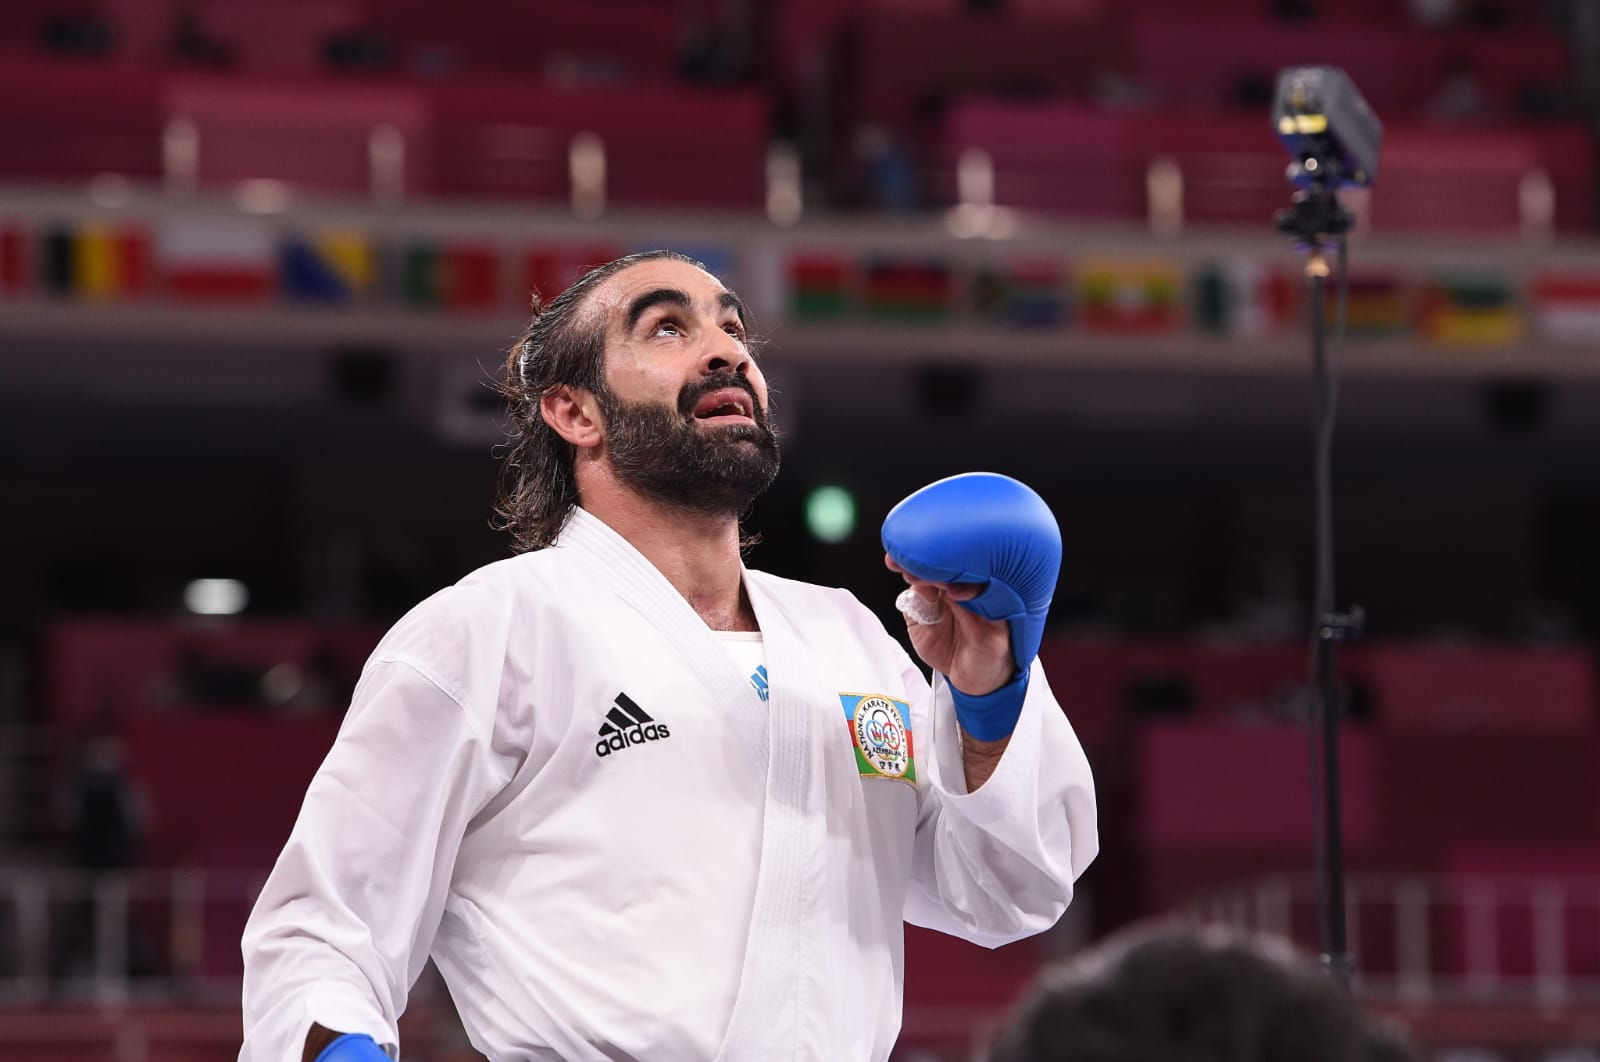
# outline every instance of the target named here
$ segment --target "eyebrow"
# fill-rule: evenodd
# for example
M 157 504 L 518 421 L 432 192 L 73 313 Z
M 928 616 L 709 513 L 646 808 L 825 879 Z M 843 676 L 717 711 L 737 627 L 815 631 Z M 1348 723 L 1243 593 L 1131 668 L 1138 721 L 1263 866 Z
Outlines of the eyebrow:
M 692 299 L 681 289 L 661 288 L 644 293 L 634 299 L 630 305 L 626 319 L 626 330 L 631 332 L 641 319 L 651 308 L 661 305 L 671 305 L 687 311 L 692 308 Z M 746 311 L 742 300 L 733 292 L 723 291 L 718 298 L 719 309 L 732 309 L 737 315 L 742 325 L 746 319 Z

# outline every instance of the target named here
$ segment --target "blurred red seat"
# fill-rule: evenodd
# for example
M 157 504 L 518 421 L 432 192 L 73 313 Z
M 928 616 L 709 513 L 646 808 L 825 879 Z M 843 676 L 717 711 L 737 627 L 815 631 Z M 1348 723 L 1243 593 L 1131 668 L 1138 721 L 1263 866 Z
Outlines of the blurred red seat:
M 160 75 L 149 69 L 41 59 L 13 53 L 0 55 L 0 144 L 0 179 L 66 180 L 110 172 L 147 180 L 161 174 L 161 142 Z
M 198 135 L 198 176 L 201 184 L 232 184 L 245 179 L 270 178 L 317 190 L 367 194 L 373 185 L 368 142 L 377 127 L 392 126 L 405 142 L 405 185 L 408 191 L 429 188 L 426 98 L 415 88 L 401 84 L 192 74 L 172 76 L 166 83 L 163 102 L 167 116 L 192 122 Z
M 651 0 L 543 0 L 536 4 L 509 4 L 496 0 L 455 0 L 445 16 L 433 0 L 386 0 L 368 5 L 372 27 L 394 41 L 412 67 L 436 67 L 471 76 L 482 73 L 513 74 L 525 80 L 543 77 L 591 82 L 666 82 L 674 76 L 684 16 L 679 5 Z
M 565 88 L 482 78 L 440 85 L 433 94 L 437 148 L 434 167 L 442 195 L 564 200 L 570 194 L 569 151 L 573 138 L 584 131 L 598 135 L 605 149 L 607 199 L 614 203 L 750 208 L 763 202 L 766 135 L 764 103 L 755 91 L 699 91 L 687 89 Z

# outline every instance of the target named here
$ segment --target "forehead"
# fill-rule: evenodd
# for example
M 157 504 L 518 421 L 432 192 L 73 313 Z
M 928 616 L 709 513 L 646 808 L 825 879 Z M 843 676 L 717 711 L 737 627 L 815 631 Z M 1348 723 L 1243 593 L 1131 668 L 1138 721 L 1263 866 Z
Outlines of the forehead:
M 728 289 L 714 276 L 689 263 L 665 259 L 640 262 L 606 279 L 592 294 L 592 303 L 605 317 L 609 326 L 620 326 L 634 300 L 647 293 L 665 289 L 681 291 L 687 295 L 697 310 L 716 312 L 721 297 Z

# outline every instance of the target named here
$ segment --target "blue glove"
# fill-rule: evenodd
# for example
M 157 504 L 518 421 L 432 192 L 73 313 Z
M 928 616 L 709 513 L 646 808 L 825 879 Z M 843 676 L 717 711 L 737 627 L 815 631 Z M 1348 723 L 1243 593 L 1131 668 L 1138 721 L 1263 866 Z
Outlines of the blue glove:
M 317 1057 L 315 1062 L 392 1062 L 388 1054 L 367 1034 L 343 1034 L 331 1042 Z
M 1038 650 L 1061 563 L 1061 534 L 1052 513 L 1037 493 L 1015 479 L 992 473 L 969 473 L 937 481 L 908 496 L 891 510 L 882 524 L 882 543 L 889 557 L 909 574 L 934 582 L 982 584 L 983 590 L 972 599 L 955 603 L 986 619 L 1007 621 L 1017 677 L 989 694 L 974 697 L 951 687 L 958 718 L 965 731 L 977 740 L 996 741 L 1010 735 L 1020 714 L 1030 667 Z

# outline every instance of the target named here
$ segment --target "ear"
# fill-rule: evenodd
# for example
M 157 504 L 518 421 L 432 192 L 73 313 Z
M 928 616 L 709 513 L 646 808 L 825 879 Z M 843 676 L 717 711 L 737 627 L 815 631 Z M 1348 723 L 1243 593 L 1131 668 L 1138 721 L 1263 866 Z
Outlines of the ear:
M 544 421 L 564 440 L 576 447 L 594 447 L 603 440 L 602 423 L 596 401 L 591 393 L 583 389 L 562 385 L 545 392 L 540 401 L 540 412 Z

